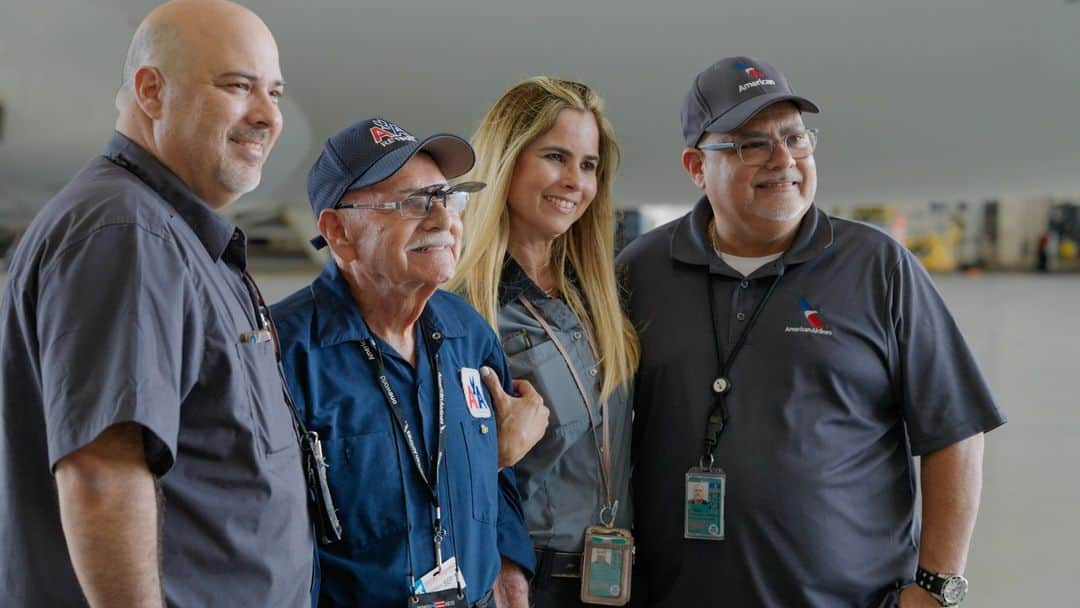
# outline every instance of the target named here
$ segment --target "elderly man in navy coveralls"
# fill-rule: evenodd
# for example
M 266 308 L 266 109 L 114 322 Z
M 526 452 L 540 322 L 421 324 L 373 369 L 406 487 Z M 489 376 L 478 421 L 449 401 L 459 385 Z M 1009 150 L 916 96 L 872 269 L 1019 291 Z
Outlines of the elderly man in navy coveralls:
M 500 469 L 496 419 L 498 408 L 509 404 L 534 412 L 544 408 L 531 387 L 512 384 L 498 339 L 483 319 L 460 298 L 437 288 L 453 275 L 460 249 L 461 211 L 480 183 L 446 184 L 473 166 L 472 147 L 454 135 L 435 135 L 421 141 L 390 120 L 370 119 L 353 124 L 332 136 L 309 174 L 308 191 L 321 234 L 312 241 L 316 247 L 329 246 L 333 257 L 313 283 L 271 308 L 280 333 L 287 379 L 302 419 L 325 442 L 331 492 L 340 512 L 344 539 L 320 548 L 322 578 L 319 606 L 403 607 L 413 601 L 419 606 L 525 606 L 533 555 L 511 469 Z M 522 397 L 507 397 L 517 389 Z

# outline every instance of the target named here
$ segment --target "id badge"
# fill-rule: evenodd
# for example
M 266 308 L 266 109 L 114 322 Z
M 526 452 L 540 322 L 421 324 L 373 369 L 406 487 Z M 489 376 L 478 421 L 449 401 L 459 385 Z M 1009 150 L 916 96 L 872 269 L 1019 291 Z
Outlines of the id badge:
M 407 608 L 469 608 L 463 592 L 460 592 L 456 589 L 447 589 L 445 590 L 418 594 L 411 597 L 407 604 Z
M 467 608 L 463 591 L 466 585 L 463 575 L 458 568 L 456 562 L 456 557 L 452 556 L 440 566 L 430 571 L 413 584 L 413 594 L 408 605 L 413 608 Z
M 725 535 L 724 520 L 724 506 L 726 483 L 726 475 L 721 469 L 715 468 L 704 470 L 698 467 L 692 467 L 686 475 L 684 502 L 684 539 L 723 540 Z
M 625 605 L 630 599 L 631 570 L 634 553 L 634 539 L 628 530 L 598 526 L 589 526 L 585 531 L 581 589 L 580 598 L 583 603 L 617 606 Z

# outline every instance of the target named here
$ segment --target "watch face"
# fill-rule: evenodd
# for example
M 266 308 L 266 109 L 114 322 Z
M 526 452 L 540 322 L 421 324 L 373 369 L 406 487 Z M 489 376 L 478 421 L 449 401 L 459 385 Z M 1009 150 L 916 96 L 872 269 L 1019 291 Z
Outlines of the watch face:
M 941 594 L 942 598 L 948 605 L 952 605 L 960 603 L 965 598 L 968 587 L 968 583 L 966 579 L 960 576 L 952 576 L 947 579 L 943 585 Z

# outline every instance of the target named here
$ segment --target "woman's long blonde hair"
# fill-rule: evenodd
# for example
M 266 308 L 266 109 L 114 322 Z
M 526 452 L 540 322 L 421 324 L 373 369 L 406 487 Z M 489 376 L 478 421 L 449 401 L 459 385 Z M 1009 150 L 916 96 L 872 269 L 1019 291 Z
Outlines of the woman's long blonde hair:
M 601 399 L 606 399 L 622 383 L 634 375 L 639 359 L 639 343 L 634 329 L 622 310 L 613 266 L 615 216 L 612 190 L 619 154 L 612 127 L 603 114 L 603 100 L 585 84 L 541 76 L 518 83 L 503 94 L 483 118 L 472 140 L 478 159 L 468 178 L 487 182 L 487 188 L 475 196 L 464 212 L 464 248 L 457 271 L 448 288 L 463 294 L 497 332 L 499 283 L 508 246 L 510 216 L 507 198 L 517 160 L 524 149 L 553 126 L 560 111 L 569 108 L 593 113 L 599 129 L 599 155 L 596 195 L 580 219 L 553 243 L 551 264 L 556 275 L 557 286 L 576 316 L 593 332 L 602 374 Z M 568 262 L 577 282 L 572 283 L 566 271 Z

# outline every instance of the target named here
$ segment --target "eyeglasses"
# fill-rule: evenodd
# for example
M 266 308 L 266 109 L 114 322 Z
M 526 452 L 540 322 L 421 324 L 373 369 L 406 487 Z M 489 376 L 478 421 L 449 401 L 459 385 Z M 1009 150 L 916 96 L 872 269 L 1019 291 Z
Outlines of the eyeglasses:
M 435 186 L 415 192 L 401 201 L 394 201 L 374 203 L 362 203 L 338 204 L 334 209 L 371 209 L 385 211 L 397 209 L 403 218 L 424 218 L 429 213 L 436 201 L 441 201 L 445 208 L 452 213 L 460 214 L 466 206 L 471 193 L 478 192 L 487 186 L 484 182 L 470 181 L 447 187 L 441 186 Z
M 730 149 L 735 149 L 742 162 L 749 166 L 764 166 L 772 157 L 775 150 L 775 139 L 770 137 L 754 137 L 732 142 L 717 142 L 698 145 L 698 149 L 714 151 Z M 802 159 L 808 157 L 814 152 L 818 139 L 819 130 L 812 128 L 782 135 L 781 141 L 793 159 Z

